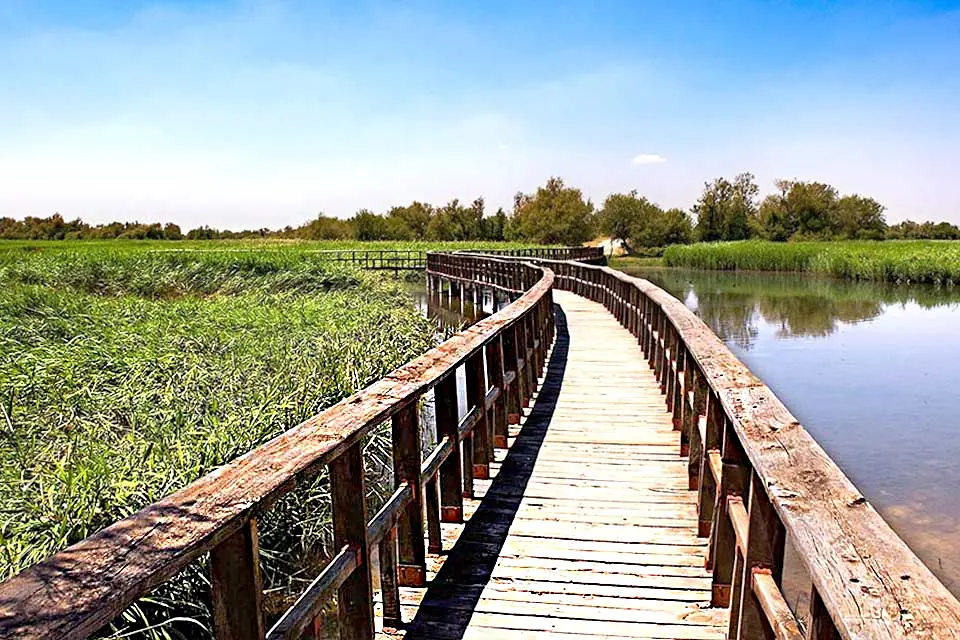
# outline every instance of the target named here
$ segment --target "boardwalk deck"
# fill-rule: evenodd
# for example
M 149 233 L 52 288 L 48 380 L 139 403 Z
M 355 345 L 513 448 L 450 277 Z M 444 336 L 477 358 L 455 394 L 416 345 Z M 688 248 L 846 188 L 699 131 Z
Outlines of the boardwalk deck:
M 542 386 L 521 427 L 512 429 L 510 450 L 498 452 L 490 481 L 477 481 L 476 498 L 465 502 L 466 525 L 443 525 L 447 555 L 430 557 L 428 587 L 401 589 L 404 629 L 381 631 L 381 637 L 432 638 L 656 638 L 721 639 L 726 631 L 727 609 L 709 609 L 710 577 L 704 568 L 705 541 L 697 536 L 696 495 L 687 490 L 686 459 L 679 456 L 679 433 L 674 430 L 658 385 L 634 338 L 600 305 L 570 293 L 556 291 L 554 300 L 561 308 L 556 342 Z

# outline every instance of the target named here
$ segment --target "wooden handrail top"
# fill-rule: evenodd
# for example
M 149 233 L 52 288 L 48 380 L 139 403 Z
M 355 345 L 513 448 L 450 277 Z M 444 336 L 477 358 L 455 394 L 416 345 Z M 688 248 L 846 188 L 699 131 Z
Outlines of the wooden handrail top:
M 755 471 L 836 626 L 843 638 L 931 638 L 960 637 L 960 603 L 905 544 L 792 414 L 777 396 L 742 363 L 701 319 L 683 303 L 649 281 L 605 267 L 574 262 L 529 259 L 555 272 L 558 288 L 566 288 L 574 280 L 607 289 L 616 296 L 627 295 L 632 286 L 657 305 L 680 338 L 719 401 Z M 622 304 L 634 304 L 620 297 Z
M 185 568 L 188 564 L 230 536 L 295 486 L 299 477 L 318 470 L 358 443 L 365 435 L 422 396 L 494 338 L 529 314 L 554 285 L 554 275 L 550 269 L 524 264 L 533 285 L 514 302 L 344 400 L 155 503 L 0 583 L 0 637 L 86 638 L 111 621 L 138 598 Z M 504 264 L 514 268 L 516 260 L 503 260 Z

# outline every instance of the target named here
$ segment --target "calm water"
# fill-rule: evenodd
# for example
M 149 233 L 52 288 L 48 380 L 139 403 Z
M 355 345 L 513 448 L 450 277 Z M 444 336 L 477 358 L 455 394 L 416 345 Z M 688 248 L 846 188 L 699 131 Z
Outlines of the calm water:
M 685 302 L 723 339 L 736 355 L 773 390 L 900 535 L 955 595 L 960 595 L 960 414 L 956 405 L 960 387 L 960 290 L 844 282 L 786 274 L 744 274 L 663 269 L 636 269 L 629 272 L 652 281 Z

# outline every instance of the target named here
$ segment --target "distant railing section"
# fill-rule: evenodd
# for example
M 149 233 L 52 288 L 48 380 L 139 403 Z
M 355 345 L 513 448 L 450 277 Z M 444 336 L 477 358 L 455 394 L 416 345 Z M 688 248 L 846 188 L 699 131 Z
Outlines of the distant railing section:
M 427 268 L 427 250 L 338 250 L 333 250 L 310 250 L 309 253 L 315 254 L 327 261 L 372 270 L 423 270 Z M 593 264 L 606 264 L 603 247 L 537 247 L 522 249 L 463 250 L 455 253 L 478 254 L 505 257 L 529 257 L 554 260 L 573 260 L 587 262 Z
M 442 549 L 440 522 L 463 522 L 463 497 L 472 497 L 474 478 L 488 478 L 494 447 L 506 447 L 508 422 L 519 418 L 519 408 L 530 403 L 555 333 L 552 303 L 553 272 L 514 260 L 461 255 L 430 255 L 431 274 L 452 283 L 468 281 L 505 292 L 514 302 L 354 395 L 173 494 L 0 584 L 0 638 L 88 638 L 131 604 L 208 552 L 215 637 L 221 639 L 297 638 L 319 623 L 322 610 L 336 593 L 341 639 L 372 639 L 374 620 L 370 552 L 378 547 L 384 625 L 400 625 L 399 585 L 422 585 L 426 577 L 425 552 L 439 553 Z M 335 554 L 291 608 L 267 631 L 263 614 L 257 518 L 299 482 L 327 466 L 331 488 Z M 366 513 L 362 450 L 364 435 L 390 421 L 395 491 L 372 518 Z M 419 403 L 431 389 L 434 395 L 438 444 L 426 455 L 421 454 Z M 465 367 L 467 404 L 465 416 L 459 417 L 456 370 Z
M 689 455 L 689 488 L 698 492 L 699 536 L 710 538 L 707 566 L 713 574 L 712 605 L 730 607 L 729 638 L 829 639 L 960 638 L 960 604 L 894 532 L 776 396 L 733 355 L 721 340 L 683 303 L 651 283 L 611 269 L 572 262 L 535 261 L 556 274 L 555 286 L 601 303 L 637 338 L 660 384 L 681 439 L 681 455 Z M 813 582 L 805 633 L 784 597 L 782 579 L 787 536 Z
M 538 248 L 466 251 L 461 253 L 469 253 L 505 257 L 516 257 L 563 261 L 575 261 L 590 264 L 606 265 L 606 258 L 603 247 L 542 247 Z

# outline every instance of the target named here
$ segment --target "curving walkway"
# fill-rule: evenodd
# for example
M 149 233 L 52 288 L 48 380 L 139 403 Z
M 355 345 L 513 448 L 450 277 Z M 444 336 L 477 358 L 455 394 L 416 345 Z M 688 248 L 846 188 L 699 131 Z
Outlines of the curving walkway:
M 431 571 L 427 588 L 402 588 L 404 629 L 381 631 L 384 637 L 431 638 L 651 638 L 722 639 L 727 628 L 727 609 L 709 609 L 711 580 L 704 568 L 705 540 L 697 537 L 696 494 L 687 490 L 686 458 L 679 457 L 679 432 L 674 431 L 660 389 L 635 339 L 600 305 L 568 292 L 555 291 L 558 332 L 546 375 L 535 402 L 521 426 L 511 431 L 511 449 L 498 452 L 492 481 L 478 481 L 476 500 L 465 500 L 466 525 L 443 525 L 447 555 L 429 558 Z

